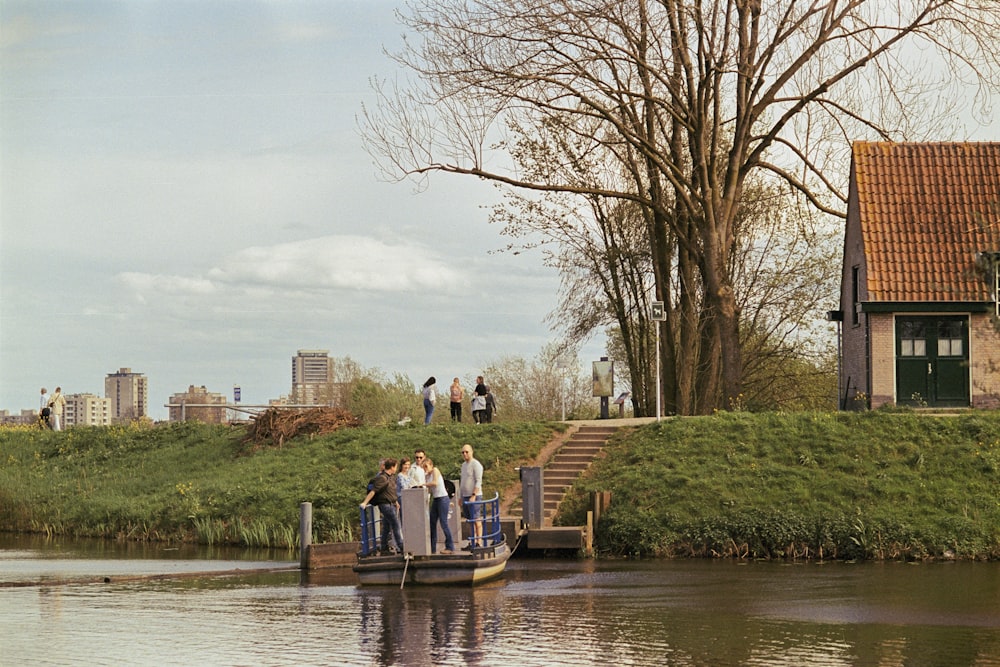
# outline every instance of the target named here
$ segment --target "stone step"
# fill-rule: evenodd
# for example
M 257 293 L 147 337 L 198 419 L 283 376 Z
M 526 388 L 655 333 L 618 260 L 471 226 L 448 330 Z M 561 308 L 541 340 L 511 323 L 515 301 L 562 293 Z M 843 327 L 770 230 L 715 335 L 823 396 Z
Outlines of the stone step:
M 573 470 L 566 470 L 564 471 L 545 471 L 544 478 L 544 485 L 547 486 L 551 484 L 564 484 L 574 482 L 579 476 L 581 471 Z
M 575 455 L 582 454 L 595 455 L 603 449 L 601 446 L 592 445 L 580 446 L 564 445 L 555 455 L 552 459 L 556 460 L 562 456 L 569 455 Z
M 602 450 L 608 438 L 616 432 L 617 427 L 585 426 L 572 434 L 544 468 L 543 473 L 542 506 L 544 522 L 549 523 L 555 514 L 567 491 L 584 471 L 591 465 L 594 459 Z M 521 517 L 523 509 L 523 501 L 518 497 L 511 505 L 510 512 L 513 517 Z
M 594 460 L 594 455 L 582 453 L 580 454 L 564 454 L 553 460 L 551 464 L 545 468 L 547 470 L 555 466 L 562 464 L 577 464 L 581 467 L 586 467 Z

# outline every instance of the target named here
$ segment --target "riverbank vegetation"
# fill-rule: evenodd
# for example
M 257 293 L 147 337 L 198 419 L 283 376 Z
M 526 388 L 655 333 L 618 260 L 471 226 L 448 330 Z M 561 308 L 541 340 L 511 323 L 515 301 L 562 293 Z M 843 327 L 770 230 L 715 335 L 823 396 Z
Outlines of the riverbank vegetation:
M 709 417 L 661 421 L 615 439 L 564 503 L 561 521 L 572 525 L 584 519 L 591 491 L 610 491 L 613 499 L 596 535 L 598 549 L 610 553 L 649 556 L 711 556 L 759 558 L 921 559 L 926 558 L 1000 559 L 1000 413 L 974 413 L 958 416 L 929 416 L 911 412 L 876 411 L 859 413 L 724 413 Z
M 249 546 L 293 547 L 297 542 L 299 503 L 313 502 L 314 540 L 323 541 L 350 540 L 356 535 L 359 502 L 365 497 L 367 481 L 377 472 L 381 458 L 409 456 L 418 448 L 423 448 L 447 476 L 458 478 L 462 443 L 473 442 L 487 473 L 486 492 L 491 493 L 517 482 L 515 466 L 538 454 L 559 426 L 526 422 L 478 428 L 473 425 L 345 428 L 323 436 L 302 436 L 268 446 L 247 438 L 247 428 L 185 422 L 158 426 L 82 427 L 56 432 L 34 428 L 0 429 L 0 529 L 121 539 L 191 541 L 209 544 L 243 544 Z
M 978 412 L 950 417 L 879 411 L 865 413 L 727 413 L 704 417 L 670 419 L 620 431 L 572 490 L 562 509 L 560 524 L 583 524 L 592 491 L 610 491 L 613 497 L 594 536 L 600 554 L 669 557 L 908 559 L 935 558 L 1000 559 L 1000 414 Z M 567 427 L 555 422 L 346 428 L 326 435 L 302 436 L 269 446 L 247 445 L 245 428 L 184 423 L 147 427 L 74 428 L 60 433 L 35 429 L 0 429 L 0 529 L 137 540 L 174 540 L 284 547 L 296 545 L 299 502 L 312 501 L 316 541 L 348 540 L 356 534 L 357 507 L 381 457 L 409 455 L 423 447 L 449 477 L 458 477 L 460 444 L 470 442 L 486 470 L 486 494 L 505 493 L 518 482 L 517 466 L 528 464 Z

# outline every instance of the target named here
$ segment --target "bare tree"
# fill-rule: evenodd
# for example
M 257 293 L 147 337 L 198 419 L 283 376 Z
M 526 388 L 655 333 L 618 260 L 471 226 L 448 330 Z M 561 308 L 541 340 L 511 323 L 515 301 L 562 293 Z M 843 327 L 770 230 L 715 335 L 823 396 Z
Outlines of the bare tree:
M 597 410 L 596 399 L 592 397 L 592 387 L 589 374 L 583 372 L 575 353 L 550 343 L 531 360 L 514 356 L 506 356 L 488 363 L 484 369 L 487 384 L 496 398 L 498 409 L 498 419 L 505 422 L 560 419 L 564 411 L 569 419 L 592 418 Z
M 741 312 L 731 267 L 739 233 L 738 214 L 747 180 L 754 174 L 786 182 L 820 211 L 843 215 L 842 172 L 830 172 L 828 160 L 844 154 L 850 140 L 863 137 L 906 138 L 929 117 L 929 94 L 941 99 L 941 80 L 995 92 L 1000 74 L 996 26 L 1000 24 L 1000 3 L 989 0 L 773 0 L 419 0 L 401 19 L 419 37 L 395 57 L 418 78 L 410 88 L 379 85 L 380 103 L 364 113 L 363 125 L 369 148 L 390 175 L 421 177 L 435 171 L 470 175 L 519 189 L 568 193 L 634 202 L 643 209 L 658 299 L 663 299 L 684 261 L 699 275 L 701 303 L 677 323 L 688 327 L 678 338 L 697 345 L 697 405 L 677 404 L 680 413 L 728 406 L 742 391 Z M 611 163 L 605 172 L 559 168 L 524 171 L 514 153 L 526 131 L 537 135 L 558 131 L 575 149 L 571 152 Z M 924 67 L 914 59 L 931 59 L 940 70 Z M 692 372 L 687 360 L 676 371 Z M 674 351 L 664 346 L 668 363 Z

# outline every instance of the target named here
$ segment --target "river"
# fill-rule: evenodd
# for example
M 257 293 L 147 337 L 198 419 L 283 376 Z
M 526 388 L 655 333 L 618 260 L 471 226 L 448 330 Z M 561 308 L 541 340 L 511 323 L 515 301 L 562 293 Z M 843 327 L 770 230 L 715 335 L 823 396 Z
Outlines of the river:
M 616 561 L 513 559 L 501 580 L 475 588 L 359 587 L 349 568 L 301 574 L 292 553 L 39 540 L 0 535 L 0 665 L 437 665 L 530 666 L 607 665 L 732 666 L 755 665 L 1000 667 L 1000 563 L 786 563 L 691 560 L 675 561 Z

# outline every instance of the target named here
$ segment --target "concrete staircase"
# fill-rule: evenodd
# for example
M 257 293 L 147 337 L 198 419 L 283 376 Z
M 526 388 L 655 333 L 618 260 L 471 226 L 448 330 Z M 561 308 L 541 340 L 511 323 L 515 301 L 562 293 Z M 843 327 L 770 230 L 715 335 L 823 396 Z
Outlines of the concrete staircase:
M 550 526 L 560 504 L 565 496 L 567 491 L 581 473 L 589 467 L 594 458 L 601 450 L 610 436 L 617 430 L 618 425 L 582 425 L 574 432 L 543 467 L 543 497 L 544 513 L 543 526 Z M 511 515 L 517 517 L 522 516 L 522 503 L 519 497 L 511 506 Z

